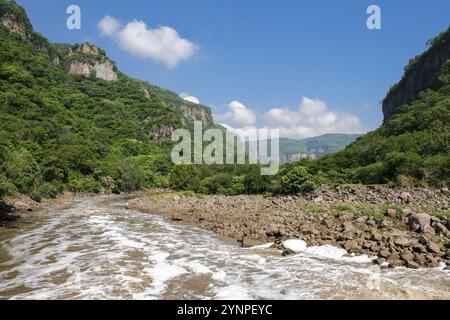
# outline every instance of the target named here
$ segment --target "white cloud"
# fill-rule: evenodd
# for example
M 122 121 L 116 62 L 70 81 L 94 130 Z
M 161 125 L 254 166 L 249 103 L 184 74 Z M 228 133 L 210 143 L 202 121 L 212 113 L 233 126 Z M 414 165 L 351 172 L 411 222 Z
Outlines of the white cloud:
M 112 36 L 117 32 L 120 27 L 121 29 L 121 24 L 114 18 L 107 15 L 98 23 L 98 27 L 101 32 L 102 37 L 103 36 Z
M 244 104 L 236 100 L 231 102 L 228 106 L 229 111 L 223 114 L 215 115 L 216 121 L 225 123 L 231 126 L 253 126 L 256 122 L 256 117 L 253 111 L 247 108 Z
M 233 132 L 239 135 L 249 130 L 256 130 L 257 128 L 280 129 L 280 137 L 287 137 L 296 139 L 300 139 L 317 136 L 328 133 L 362 133 L 366 131 L 358 117 L 352 114 L 339 112 L 330 110 L 324 101 L 303 97 L 297 109 L 283 108 L 275 108 L 271 109 L 257 118 L 255 112 L 247 108 L 240 102 L 234 101 L 228 106 L 229 110 L 228 112 L 214 116 L 216 121 L 220 123 Z
M 149 28 L 144 21 L 135 20 L 123 26 L 114 18 L 106 16 L 97 24 L 101 34 L 114 38 L 122 49 L 138 57 L 155 60 L 164 63 L 167 67 L 172 68 L 176 67 L 181 61 L 190 59 L 199 47 L 188 40 L 180 37 L 177 31 L 172 28 L 166 26 L 162 26 L 154 29 Z
M 196 104 L 200 104 L 200 102 L 198 98 L 194 96 L 192 96 L 187 93 L 182 93 L 181 92 L 180 97 L 186 101 L 188 101 Z
M 280 135 L 285 137 L 298 138 L 298 139 L 320 135 L 328 133 L 360 133 L 365 131 L 360 120 L 357 116 L 351 114 L 332 111 L 329 110 L 325 102 L 320 100 L 303 97 L 301 102 L 297 110 L 291 110 L 287 108 L 281 109 L 272 109 L 263 115 L 263 119 L 269 127 L 275 127 L 280 129 Z

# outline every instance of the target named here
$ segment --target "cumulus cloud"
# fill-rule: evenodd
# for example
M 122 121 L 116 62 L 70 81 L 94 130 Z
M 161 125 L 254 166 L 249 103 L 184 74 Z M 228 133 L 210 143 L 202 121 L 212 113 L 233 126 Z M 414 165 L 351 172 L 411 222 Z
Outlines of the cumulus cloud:
M 285 137 L 298 138 L 298 139 L 320 135 L 328 133 L 360 133 L 365 131 L 359 118 L 353 114 L 336 112 L 330 110 L 324 101 L 303 97 L 301 102 L 297 110 L 293 110 L 286 108 L 281 109 L 277 108 L 270 110 L 263 115 L 263 119 L 269 127 L 275 127 L 280 129 L 280 135 Z
M 221 122 L 230 126 L 243 126 L 245 127 L 254 125 L 256 122 L 256 117 L 253 111 L 248 108 L 241 102 L 235 100 L 231 102 L 228 106 L 228 112 L 221 114 L 215 116 L 216 121 Z
M 300 139 L 317 136 L 328 133 L 362 133 L 366 131 L 358 117 L 352 114 L 339 112 L 330 110 L 325 102 L 321 100 L 304 97 L 298 107 L 294 109 L 286 108 L 274 108 L 264 113 L 257 118 L 254 111 L 249 109 L 239 102 L 233 101 L 228 107 L 229 111 L 215 116 L 216 121 L 222 124 L 231 131 L 239 135 L 243 135 L 250 130 L 257 130 L 257 128 L 274 129 L 280 129 L 280 137 L 287 137 L 296 139 Z
M 98 23 L 98 27 L 100 31 L 102 36 L 112 36 L 117 32 L 120 27 L 121 29 L 121 24 L 114 18 L 107 15 Z
M 192 96 L 187 93 L 182 93 L 181 92 L 180 97 L 186 101 L 191 102 L 196 104 L 200 104 L 200 102 L 198 98 L 194 96 Z
M 110 37 L 116 40 L 122 49 L 136 56 L 157 61 L 164 63 L 167 67 L 172 68 L 176 67 L 181 61 L 188 60 L 197 51 L 198 47 L 187 39 L 181 38 L 177 31 L 172 28 L 167 26 L 163 26 L 153 29 L 149 28 L 145 22 L 137 20 L 132 21 L 123 26 L 114 18 L 106 15 L 98 24 L 101 35 Z

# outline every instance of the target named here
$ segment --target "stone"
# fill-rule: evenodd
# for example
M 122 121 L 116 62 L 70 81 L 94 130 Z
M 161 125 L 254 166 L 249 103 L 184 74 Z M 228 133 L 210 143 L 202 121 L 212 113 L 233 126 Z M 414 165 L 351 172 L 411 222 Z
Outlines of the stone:
M 427 245 L 429 242 L 429 241 L 426 237 L 422 236 L 419 238 L 419 243 L 423 245 Z
M 354 250 L 359 249 L 359 245 L 357 241 L 353 240 L 348 240 L 344 242 L 343 247 L 346 251 L 350 251 Z
M 408 261 L 414 261 L 414 255 L 408 250 L 406 250 L 402 252 L 400 256 L 403 260 Z
M 367 216 L 363 216 L 358 218 L 357 217 L 356 222 L 363 224 L 365 224 L 367 221 L 368 217 Z
M 406 267 L 412 269 L 419 269 L 420 267 L 421 266 L 417 263 L 413 261 L 406 261 Z
M 443 224 L 439 222 L 440 223 L 436 223 L 434 228 L 435 230 L 438 234 L 442 234 L 448 237 L 449 237 L 450 232 L 449 231 Z
M 259 240 L 244 238 L 243 237 L 242 243 L 242 247 L 245 248 L 249 248 L 265 244 L 266 243 Z
M 436 244 L 432 242 L 431 241 L 428 245 L 428 251 L 436 254 L 440 254 L 441 252 L 440 247 Z
M 387 219 L 383 220 L 380 224 L 380 227 L 383 228 L 388 228 L 393 227 L 393 222 L 389 220 L 385 220 Z
M 407 238 L 402 236 L 397 238 L 396 238 L 394 242 L 395 245 L 403 247 L 406 247 L 410 245 L 410 240 Z
M 426 266 L 430 268 L 436 268 L 440 266 L 439 262 L 437 261 L 433 258 L 429 258 L 426 263 Z
M 295 255 L 296 253 L 296 252 L 290 249 L 285 249 L 282 254 L 282 256 L 286 256 Z
M 351 222 L 344 222 L 343 225 L 344 232 L 347 233 L 354 232 L 355 230 L 355 228 Z
M 412 248 L 414 252 L 423 253 L 427 252 L 426 248 L 422 245 L 421 244 L 417 244 L 412 247 Z
M 388 263 L 390 267 L 395 267 L 402 266 L 406 263 L 400 259 L 400 255 L 398 253 L 394 252 L 395 253 L 390 254 L 386 261 Z
M 431 219 L 430 215 L 423 213 L 419 214 L 417 214 L 409 216 L 409 225 L 412 230 L 418 232 L 423 232 L 425 231 L 426 227 L 430 227 Z
M 397 211 L 395 209 L 389 208 L 390 209 L 387 209 L 385 214 L 387 214 L 385 215 L 391 218 L 396 218 L 397 214 Z
M 402 192 L 399 196 L 399 198 L 403 201 L 401 202 L 407 203 L 411 202 L 412 198 L 411 194 L 407 192 Z
M 182 199 L 181 198 L 179 195 L 175 195 L 173 198 L 174 201 L 178 201 Z
M 372 230 L 370 234 L 371 235 L 371 239 L 375 241 L 380 241 L 382 240 L 382 236 L 378 231 L 374 230 Z

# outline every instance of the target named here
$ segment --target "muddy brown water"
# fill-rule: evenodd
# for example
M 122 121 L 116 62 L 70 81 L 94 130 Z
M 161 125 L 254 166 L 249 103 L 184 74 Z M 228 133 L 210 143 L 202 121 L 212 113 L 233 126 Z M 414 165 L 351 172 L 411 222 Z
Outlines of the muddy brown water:
M 450 299 L 450 272 L 440 269 L 407 270 L 403 268 L 393 269 L 381 269 L 360 257 L 342 259 L 333 255 L 332 248 L 323 248 L 287 257 L 281 257 L 278 251 L 266 247 L 242 249 L 233 241 L 204 230 L 166 221 L 159 216 L 126 209 L 126 197 L 90 199 L 49 206 L 41 212 L 24 217 L 15 228 L 0 228 L 0 299 Z

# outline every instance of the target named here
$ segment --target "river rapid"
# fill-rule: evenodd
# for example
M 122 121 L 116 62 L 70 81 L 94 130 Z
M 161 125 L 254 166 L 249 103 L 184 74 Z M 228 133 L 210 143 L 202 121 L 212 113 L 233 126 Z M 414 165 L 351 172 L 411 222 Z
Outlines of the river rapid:
M 372 264 L 367 257 L 343 257 L 338 250 L 328 247 L 311 248 L 293 256 L 281 257 L 280 252 L 267 246 L 248 249 L 243 249 L 234 241 L 204 230 L 167 221 L 159 216 L 126 209 L 127 197 L 89 199 L 51 205 L 41 211 L 22 218 L 15 228 L 0 228 L 0 299 L 450 299 L 450 272 L 440 269 L 411 270 L 403 268 L 383 269 Z

